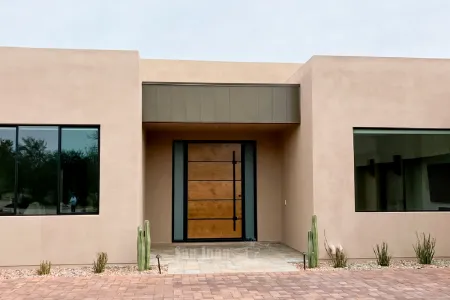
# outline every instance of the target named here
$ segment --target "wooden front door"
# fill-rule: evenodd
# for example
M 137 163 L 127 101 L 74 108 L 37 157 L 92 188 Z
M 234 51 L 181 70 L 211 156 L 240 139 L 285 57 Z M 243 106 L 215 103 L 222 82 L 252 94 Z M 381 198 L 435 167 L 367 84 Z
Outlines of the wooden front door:
M 187 239 L 223 239 L 242 238 L 242 202 L 241 159 L 241 144 L 235 143 L 189 143 L 187 149 Z

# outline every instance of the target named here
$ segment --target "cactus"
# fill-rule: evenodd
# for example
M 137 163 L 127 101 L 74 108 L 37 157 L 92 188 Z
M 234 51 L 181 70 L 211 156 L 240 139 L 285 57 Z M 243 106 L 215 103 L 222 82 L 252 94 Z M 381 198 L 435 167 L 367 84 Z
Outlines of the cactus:
M 313 262 L 314 264 L 313 255 L 313 243 L 312 232 L 310 231 L 308 231 L 308 250 L 307 254 L 308 258 L 308 268 L 313 268 Z
M 314 267 L 318 267 L 319 248 L 318 245 L 318 237 L 317 220 L 317 216 L 315 215 L 313 215 L 312 220 L 312 229 L 313 247 L 314 263 Z
M 150 228 L 150 224 L 148 220 L 145 220 L 143 229 L 140 225 L 137 231 L 137 256 L 138 270 L 141 271 L 150 269 L 150 255 L 151 245 Z
M 144 233 L 141 227 L 139 225 L 138 229 L 137 244 L 137 257 L 138 269 L 139 271 L 143 271 L 145 268 L 145 259 L 144 254 L 145 252 L 144 237 L 143 235 Z
M 310 231 L 308 231 L 308 267 L 311 268 L 316 268 L 318 265 L 318 243 L 317 222 L 317 216 L 313 214 L 312 219 L 312 227 Z
M 151 247 L 150 228 L 150 224 L 148 220 L 145 220 L 144 225 L 144 229 L 145 247 L 145 267 L 144 265 L 145 270 L 149 270 L 150 268 L 150 253 Z

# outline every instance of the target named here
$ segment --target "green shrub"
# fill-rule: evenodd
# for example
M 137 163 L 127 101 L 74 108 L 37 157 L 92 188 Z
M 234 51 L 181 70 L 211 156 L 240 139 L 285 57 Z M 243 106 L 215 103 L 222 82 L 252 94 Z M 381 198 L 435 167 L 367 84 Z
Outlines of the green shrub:
M 326 252 L 331 260 L 334 268 L 343 268 L 347 267 L 347 257 L 342 246 L 340 245 L 336 246 L 328 244 L 328 242 L 324 232 L 324 236 L 325 240 L 324 243 Z
M 390 256 L 388 251 L 388 247 L 387 243 L 383 242 L 381 246 L 377 244 L 375 248 L 373 250 L 375 254 L 377 260 L 377 264 L 380 266 L 389 266 L 392 257 Z
M 51 268 L 51 262 L 49 261 L 42 261 L 40 264 L 38 269 L 37 272 L 38 275 L 46 275 L 50 274 Z
M 427 238 L 423 232 L 422 234 L 422 240 L 420 239 L 418 234 L 416 233 L 417 240 L 416 245 L 413 245 L 415 253 L 419 263 L 422 264 L 431 264 L 435 253 L 436 238 L 432 238 L 430 234 L 429 233 Z
M 97 254 L 97 259 L 98 260 L 94 261 L 93 268 L 94 273 L 100 273 L 104 272 L 106 266 L 108 261 L 108 257 L 107 253 L 103 252 L 101 252 Z

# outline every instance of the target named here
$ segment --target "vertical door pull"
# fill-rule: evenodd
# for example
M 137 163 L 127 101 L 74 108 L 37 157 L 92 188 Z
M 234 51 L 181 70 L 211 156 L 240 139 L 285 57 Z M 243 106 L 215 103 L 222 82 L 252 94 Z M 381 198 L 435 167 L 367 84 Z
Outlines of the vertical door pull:
M 236 219 L 237 221 L 236 212 L 236 174 L 235 165 L 236 167 L 235 152 L 234 150 L 232 154 L 233 173 L 233 231 L 236 231 Z

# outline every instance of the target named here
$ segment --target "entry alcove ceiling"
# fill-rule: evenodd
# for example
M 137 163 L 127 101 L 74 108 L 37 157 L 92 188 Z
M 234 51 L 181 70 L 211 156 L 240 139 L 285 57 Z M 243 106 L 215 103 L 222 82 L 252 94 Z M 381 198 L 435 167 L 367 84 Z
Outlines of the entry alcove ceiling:
M 288 84 L 208 84 L 164 83 L 144 83 L 142 87 L 143 113 L 143 122 L 171 122 L 194 123 L 250 123 L 291 124 L 300 123 L 300 86 Z

